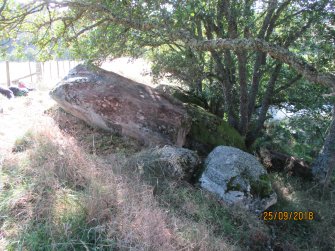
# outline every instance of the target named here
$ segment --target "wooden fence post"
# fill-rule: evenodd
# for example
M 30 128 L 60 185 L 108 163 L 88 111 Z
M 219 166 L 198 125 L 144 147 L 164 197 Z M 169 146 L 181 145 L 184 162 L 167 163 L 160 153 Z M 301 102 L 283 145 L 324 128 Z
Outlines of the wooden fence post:
M 57 69 L 57 74 L 58 80 L 60 78 L 59 65 L 58 59 L 57 61 L 56 59 Z
M 10 79 L 9 63 L 9 62 L 10 61 L 6 61 L 6 69 L 7 83 L 8 88 L 9 87 L 11 82 Z
M 52 79 L 52 64 L 51 66 L 52 62 L 51 60 L 47 61 L 49 62 L 49 67 L 50 79 Z
M 41 62 L 37 62 L 35 63 L 36 65 L 36 78 L 38 79 L 36 79 L 38 83 L 40 83 L 42 79 L 42 67 Z
M 32 74 L 31 66 L 31 62 L 29 60 L 29 67 L 30 79 L 32 83 L 33 81 L 33 79 L 31 74 Z
M 63 75 L 61 76 L 65 76 L 66 72 L 65 67 L 65 62 L 66 61 L 62 60 L 62 64 L 63 68 L 62 66 L 63 70 Z

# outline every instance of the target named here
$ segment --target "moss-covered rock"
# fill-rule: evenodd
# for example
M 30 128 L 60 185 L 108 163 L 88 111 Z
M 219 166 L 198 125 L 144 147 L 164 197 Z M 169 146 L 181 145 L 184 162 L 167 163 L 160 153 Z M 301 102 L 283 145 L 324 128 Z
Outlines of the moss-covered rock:
M 157 147 L 144 150 L 136 154 L 129 159 L 125 167 L 130 168 L 132 172 L 138 172 L 144 176 L 148 179 L 152 179 L 155 183 L 158 179 L 160 182 L 167 179 L 191 181 L 195 173 L 200 169 L 201 161 L 196 152 L 188 149 L 166 145 L 161 148 Z
M 245 150 L 244 138 L 233 128 L 225 121 L 214 115 L 208 112 L 204 109 L 198 106 L 190 104 L 185 104 L 186 108 L 188 112 L 192 118 L 192 124 L 191 129 L 189 133 L 187 142 L 190 144 L 189 148 L 197 148 L 192 146 L 201 144 L 206 147 L 204 147 L 207 153 L 217 146 L 221 145 L 232 146 L 241 149 Z
M 251 185 L 250 183 L 251 189 L 251 193 L 255 195 L 257 195 L 262 198 L 269 196 L 273 193 L 273 190 L 271 184 L 271 180 L 270 180 L 268 175 L 266 174 L 264 174 L 260 176 L 257 181 L 251 181 Z
M 191 116 L 192 120 L 191 129 L 187 136 L 186 147 L 196 150 L 202 155 L 206 155 L 217 146 L 221 145 L 232 146 L 240 149 L 245 150 L 244 138 L 232 127 L 227 122 L 213 114 L 205 110 L 206 104 L 199 98 L 191 95 L 180 88 L 173 86 L 163 85 L 159 85 L 156 90 L 172 99 L 175 99 L 183 103 L 185 108 L 187 109 L 187 113 Z

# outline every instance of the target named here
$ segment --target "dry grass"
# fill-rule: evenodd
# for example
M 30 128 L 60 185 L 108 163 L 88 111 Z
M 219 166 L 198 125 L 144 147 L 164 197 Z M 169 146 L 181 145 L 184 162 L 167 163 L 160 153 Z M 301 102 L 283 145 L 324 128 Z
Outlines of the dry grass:
M 48 250 L 79 250 L 97 248 L 105 250 L 232 250 L 233 246 L 224 238 L 213 235 L 213 228 L 202 222 L 193 222 L 177 214 L 171 213 L 167 208 L 160 206 L 153 194 L 153 187 L 146 184 L 137 177 L 120 171 L 121 167 L 114 163 L 107 163 L 96 157 L 87 155 L 84 150 L 77 145 L 76 140 L 63 132 L 51 121 L 45 119 L 43 129 L 31 130 L 25 136 L 25 140 L 31 143 L 21 148 L 21 152 L 8 154 L 3 164 L 2 177 L 5 183 L 1 196 L 1 203 L 0 210 L 3 215 L 1 229 L 1 245 L 10 250 L 22 249 L 33 250 L 39 249 Z M 24 143 L 26 141 L 17 141 L 17 144 Z

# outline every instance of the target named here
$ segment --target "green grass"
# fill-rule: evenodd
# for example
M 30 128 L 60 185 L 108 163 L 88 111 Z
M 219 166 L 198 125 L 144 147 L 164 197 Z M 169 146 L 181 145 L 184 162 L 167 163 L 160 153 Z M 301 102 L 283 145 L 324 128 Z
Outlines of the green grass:
M 268 225 L 272 226 L 275 230 L 278 241 L 282 242 L 282 247 L 293 247 L 299 250 L 335 250 L 335 230 L 334 226 L 335 220 L 335 213 L 333 209 L 335 208 L 334 192 L 331 192 L 332 188 L 328 192 L 322 195 L 321 187 L 315 183 L 309 181 L 305 181 L 297 177 L 294 177 L 279 173 L 279 174 L 271 174 L 275 189 L 278 195 L 278 203 L 271 208 L 271 211 L 304 212 L 313 212 L 315 217 L 312 221 L 307 220 L 299 221 L 290 220 L 288 221 L 277 221 L 267 222 Z
M 31 147 L 33 143 L 32 138 L 32 131 L 28 131 L 21 137 L 16 139 L 14 143 L 14 146 L 12 150 L 14 152 L 20 152 L 24 151 L 30 147 Z

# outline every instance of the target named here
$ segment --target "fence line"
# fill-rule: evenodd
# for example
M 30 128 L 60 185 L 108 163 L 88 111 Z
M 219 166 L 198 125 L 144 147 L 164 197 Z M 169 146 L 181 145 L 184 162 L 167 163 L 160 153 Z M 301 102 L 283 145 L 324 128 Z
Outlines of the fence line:
M 58 61 L 34 62 L 14 62 L 4 61 L 0 62 L 0 85 L 5 85 L 9 86 L 18 84 L 19 81 L 30 81 L 32 86 L 37 87 L 37 84 L 51 87 L 53 85 L 62 78 L 67 75 L 68 71 L 80 62 L 74 61 L 62 61 L 56 60 Z

